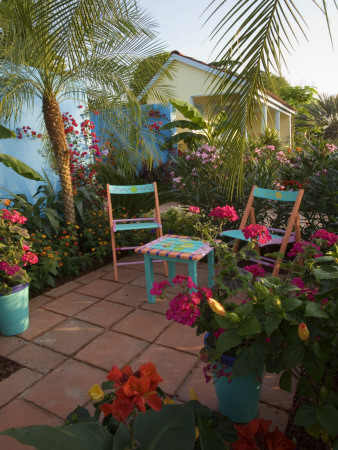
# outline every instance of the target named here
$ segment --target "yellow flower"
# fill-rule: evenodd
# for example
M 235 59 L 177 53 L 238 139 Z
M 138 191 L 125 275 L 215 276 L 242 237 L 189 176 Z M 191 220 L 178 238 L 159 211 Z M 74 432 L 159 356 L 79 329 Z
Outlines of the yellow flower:
M 192 387 L 190 390 L 189 388 L 189 394 L 190 400 L 194 400 L 199 401 L 199 398 L 196 392 Z
M 89 389 L 88 394 L 92 400 L 97 402 L 98 401 L 102 400 L 104 397 L 104 393 L 98 384 L 95 384 Z
M 64 252 L 64 256 L 67 256 L 68 254 L 68 252 Z
M 207 300 L 210 307 L 215 313 L 221 316 L 226 316 L 226 312 L 224 308 L 219 302 L 212 298 L 208 298 Z
M 94 252 L 95 250 L 95 248 L 92 248 L 91 251 Z
M 163 401 L 163 404 L 175 404 L 174 400 L 172 398 L 166 397 L 165 397 Z
M 301 323 L 298 327 L 298 334 L 301 340 L 305 341 L 309 339 L 310 333 L 309 335 L 309 331 L 305 323 Z
M 42 239 L 43 237 L 45 240 L 46 236 L 47 235 L 42 235 Z

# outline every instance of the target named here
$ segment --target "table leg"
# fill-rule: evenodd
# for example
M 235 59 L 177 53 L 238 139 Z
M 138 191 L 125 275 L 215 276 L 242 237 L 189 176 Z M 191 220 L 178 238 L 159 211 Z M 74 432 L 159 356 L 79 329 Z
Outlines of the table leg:
M 197 287 L 197 262 L 192 260 L 189 260 L 188 263 L 189 275 L 194 283 L 195 283 Z M 191 293 L 197 290 L 195 289 L 191 289 L 190 292 Z
M 211 288 L 214 286 L 214 249 L 208 254 L 207 258 L 208 262 L 208 287 Z
M 153 261 L 152 260 L 148 254 L 144 254 L 144 260 L 145 272 L 146 280 L 147 294 L 148 302 L 151 303 L 155 303 L 156 301 L 156 296 L 151 294 L 150 291 L 152 288 L 154 281 Z
M 176 274 L 175 266 L 175 262 L 173 261 L 168 261 L 169 276 L 169 280 L 170 284 L 172 280 L 175 276 Z

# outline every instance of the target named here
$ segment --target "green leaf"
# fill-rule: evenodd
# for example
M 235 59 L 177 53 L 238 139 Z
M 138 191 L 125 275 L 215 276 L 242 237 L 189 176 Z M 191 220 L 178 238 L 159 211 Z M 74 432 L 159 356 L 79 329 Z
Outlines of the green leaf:
M 217 431 L 213 429 L 206 423 L 200 419 L 198 419 L 199 441 L 200 442 L 201 450 L 224 450 L 229 448 L 226 446 L 221 437 Z
M 185 120 L 175 120 L 166 124 L 161 127 L 161 130 L 168 130 L 173 128 L 177 128 L 195 130 L 201 130 L 201 126 L 191 121 Z
M 282 317 L 276 313 L 274 314 L 270 314 L 266 317 L 265 324 L 265 329 L 266 333 L 270 336 L 278 327 L 281 321 L 282 321 Z
M 331 345 L 327 345 L 329 344 L 326 342 L 319 341 L 315 341 L 312 348 L 314 353 L 320 360 L 325 361 L 330 355 L 331 349 Z
M 174 107 L 176 109 L 185 117 L 189 119 L 194 123 L 198 125 L 202 128 L 207 128 L 207 124 L 202 115 L 195 107 L 187 102 L 174 99 L 170 99 L 170 102 Z
M 291 371 L 286 371 L 282 373 L 282 374 L 279 381 L 279 387 L 284 390 L 290 392 L 292 392 L 292 378 Z
M 316 408 L 316 416 L 321 426 L 330 436 L 333 440 L 337 436 L 338 432 L 337 426 L 338 422 L 338 410 L 334 406 L 326 404 L 327 405 L 320 406 Z
M 0 153 L 0 162 L 1 162 L 6 166 L 12 169 L 17 173 L 22 176 L 29 179 L 37 181 L 44 181 L 43 177 L 37 172 L 35 170 L 18 159 L 6 154 Z
M 206 138 L 204 134 L 198 134 L 191 132 L 182 132 L 176 134 L 172 136 L 168 139 L 166 140 L 166 144 L 170 144 L 172 145 L 177 143 L 181 141 L 189 141 L 193 139 L 198 140 L 205 140 Z
M 313 387 L 309 379 L 304 377 L 302 377 L 299 381 L 297 387 L 297 391 L 299 394 L 300 395 L 309 398 L 309 399 L 314 398 L 315 398 L 316 395 Z
M 295 309 L 302 304 L 302 301 L 296 298 L 289 297 L 282 300 L 282 308 L 283 308 L 286 313 Z
M 240 326 L 238 330 L 238 334 L 241 336 L 249 336 L 254 335 L 261 332 L 261 325 L 256 317 L 248 317 L 242 321 Z
M 300 407 L 297 411 L 295 417 L 294 424 L 299 426 L 308 427 L 312 426 L 313 425 L 317 422 L 316 413 L 316 408 L 313 404 L 307 403 L 304 404 L 300 406 Z
M 216 343 L 216 350 L 218 355 L 220 356 L 225 352 L 230 349 L 238 345 L 242 341 L 241 337 L 237 334 L 237 329 L 230 329 L 220 335 Z
M 250 346 L 245 348 L 238 353 L 235 359 L 232 372 L 234 376 L 245 376 L 249 374 L 255 373 L 261 376 L 264 365 L 266 356 L 265 350 L 265 346 L 258 342 L 256 342 Z
M 109 390 L 113 388 L 114 384 L 114 382 L 110 380 L 103 382 L 101 386 L 102 388 L 102 390 Z
M 336 266 L 326 265 L 328 266 L 323 266 L 320 268 L 316 269 L 315 268 L 313 272 L 315 276 L 317 281 L 319 281 L 327 279 L 337 279 L 338 277 L 338 267 Z
M 321 305 L 318 304 L 314 302 L 309 302 L 306 306 L 305 313 L 305 317 L 312 317 L 325 318 L 325 319 L 329 318 L 329 316 L 326 312 L 321 309 Z
M 16 138 L 16 134 L 11 130 L 1 125 L 0 126 L 0 139 Z
M 36 450 L 54 450 L 65 449 L 90 450 L 98 448 L 101 450 L 111 450 L 114 438 L 108 431 L 101 426 L 95 423 L 81 423 L 72 425 L 66 425 L 58 427 L 54 427 L 43 425 L 19 428 L 15 428 L 1 432 L 1 434 L 13 437 L 18 441 L 24 444 L 33 446 Z
M 195 421 L 193 409 L 184 405 L 164 405 L 160 411 L 149 410 L 144 413 L 139 414 L 135 422 L 134 430 L 136 439 L 141 443 L 141 448 L 149 450 L 170 450 L 174 449 L 181 450 L 193 450 L 195 439 Z M 123 450 L 122 448 L 116 447 L 119 450 Z
M 300 343 L 294 343 L 289 341 L 286 345 L 285 350 L 284 348 L 283 358 L 286 368 L 290 369 L 295 367 L 302 362 L 304 355 L 304 348 L 302 344 Z

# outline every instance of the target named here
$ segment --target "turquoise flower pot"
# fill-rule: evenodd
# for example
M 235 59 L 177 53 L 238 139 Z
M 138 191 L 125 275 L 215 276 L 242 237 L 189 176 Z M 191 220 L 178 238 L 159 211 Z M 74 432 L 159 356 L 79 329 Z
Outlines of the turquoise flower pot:
M 226 416 L 233 422 L 238 423 L 246 423 L 251 421 L 257 416 L 261 389 L 261 377 L 254 373 L 248 375 L 243 377 L 231 377 L 232 373 L 232 366 L 234 362 L 234 358 L 230 357 L 222 357 L 222 362 L 227 366 L 225 370 L 227 376 L 213 377 L 214 385 L 220 413 Z M 220 368 L 224 368 L 225 366 L 219 364 Z
M 0 295 L 0 333 L 5 336 L 10 336 L 18 334 L 26 330 L 29 325 L 29 288 L 28 284 L 21 284 L 12 288 L 12 293 L 7 295 Z

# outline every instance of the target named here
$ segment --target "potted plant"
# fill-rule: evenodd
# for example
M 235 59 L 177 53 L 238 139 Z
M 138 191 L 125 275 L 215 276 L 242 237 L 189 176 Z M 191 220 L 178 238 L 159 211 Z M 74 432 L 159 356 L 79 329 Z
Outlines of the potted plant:
M 15 210 L 1 209 L 0 212 L 0 315 L 0 333 L 6 336 L 18 334 L 26 330 L 29 325 L 29 289 L 28 284 L 30 279 L 26 269 L 28 264 L 37 264 L 38 258 L 30 249 L 31 245 L 28 232 L 22 225 L 28 220 Z M 10 202 L 4 199 L 3 203 L 8 206 Z

